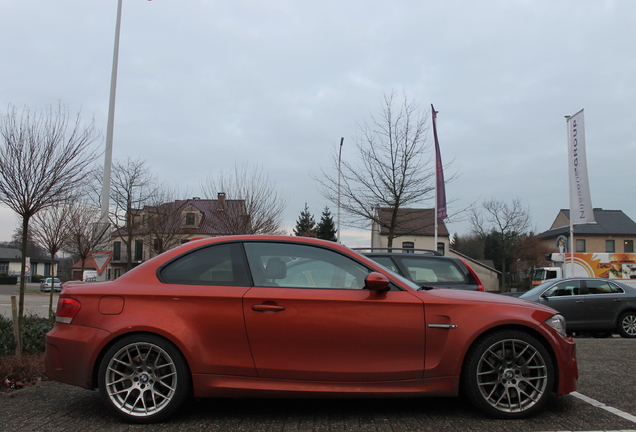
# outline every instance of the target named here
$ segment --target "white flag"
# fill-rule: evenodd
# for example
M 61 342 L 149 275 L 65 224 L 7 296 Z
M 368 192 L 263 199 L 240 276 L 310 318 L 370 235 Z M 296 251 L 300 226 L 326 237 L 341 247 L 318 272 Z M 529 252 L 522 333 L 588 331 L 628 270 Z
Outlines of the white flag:
M 572 225 L 581 224 L 595 223 L 590 194 L 586 158 L 585 143 L 584 120 L 584 114 L 583 109 L 567 119 L 568 130 L 568 153 L 569 175 L 570 201 L 570 218 Z

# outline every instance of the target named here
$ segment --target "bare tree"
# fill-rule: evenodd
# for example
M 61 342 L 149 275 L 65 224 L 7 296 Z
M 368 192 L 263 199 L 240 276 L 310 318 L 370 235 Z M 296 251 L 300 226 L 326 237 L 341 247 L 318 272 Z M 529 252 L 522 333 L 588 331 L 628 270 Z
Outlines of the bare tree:
M 20 352 L 23 325 L 26 255 L 26 246 L 30 220 L 36 213 L 65 199 L 87 180 L 88 168 L 94 161 L 97 155 L 90 147 L 100 137 L 92 121 L 86 125 L 82 125 L 79 111 L 74 117 L 70 116 L 67 108 L 59 104 L 55 106 L 49 106 L 41 111 L 32 111 L 25 107 L 20 114 L 16 108 L 10 105 L 5 113 L 0 116 L 0 134 L 2 138 L 0 149 L 0 201 L 16 212 L 22 220 L 22 268 L 20 277 L 18 353 Z
M 157 254 L 162 253 L 180 244 L 183 236 L 182 206 L 177 200 L 179 193 L 175 190 L 168 187 L 164 187 L 159 189 L 155 195 L 151 197 L 142 212 L 142 217 L 146 219 L 143 225 L 144 242 L 147 248 Z
M 132 249 L 139 230 L 144 224 L 140 211 L 143 207 L 152 202 L 160 190 L 160 186 L 156 178 L 147 167 L 145 161 L 139 159 L 135 160 L 129 158 L 124 161 L 118 161 L 114 163 L 112 171 L 111 196 L 110 195 L 111 207 L 110 217 L 118 236 L 123 242 L 126 248 L 126 272 L 132 268 Z
M 328 175 L 323 170 L 321 178 L 316 178 L 323 196 L 335 205 L 340 205 L 347 215 L 346 224 L 364 229 L 374 222 L 388 231 L 388 246 L 391 247 L 398 228 L 398 214 L 401 209 L 420 203 L 433 196 L 435 176 L 434 158 L 426 136 L 428 116 L 421 113 L 418 104 L 404 96 L 402 100 L 398 102 L 394 91 L 384 96 L 379 117 L 371 116 L 371 120 L 358 126 L 358 135 L 355 141 L 358 158 L 353 162 L 342 160 L 340 182 L 338 174 L 338 153 L 334 154 L 333 161 L 336 171 L 336 175 Z M 379 216 L 379 208 L 389 212 L 388 222 Z M 411 223 L 407 215 L 401 215 L 400 223 Z
M 52 270 L 55 268 L 55 256 L 61 250 L 68 238 L 68 217 L 71 207 L 70 201 L 66 201 L 45 209 L 39 212 L 34 215 L 32 231 L 35 242 L 42 248 L 47 251 L 50 257 L 50 275 L 53 280 L 49 301 L 49 320 L 53 320 L 53 307 L 54 279 L 57 273 Z
M 89 255 L 97 246 L 101 244 L 108 233 L 106 227 L 99 223 L 100 219 L 100 208 L 94 205 L 79 201 L 74 203 L 68 208 L 67 219 L 67 240 L 64 245 L 74 254 L 77 255 L 81 262 L 81 273 L 83 276 L 86 260 Z
M 209 199 L 217 198 L 219 193 L 224 193 L 227 200 L 240 201 L 240 205 L 223 205 L 223 211 L 217 212 L 221 226 L 218 229 L 226 234 L 283 234 L 283 217 L 287 201 L 279 195 L 274 182 L 262 172 L 262 168 L 249 168 L 247 163 L 241 167 L 235 166 L 234 172 L 220 172 L 217 176 L 209 175 L 206 182 L 202 184 L 203 195 Z
M 551 252 L 550 247 L 537 237 L 534 233 L 531 232 L 521 238 L 516 247 L 517 269 L 524 277 L 529 279 L 534 268 L 545 265 L 545 256 Z
M 506 274 L 507 270 L 506 262 L 514 253 L 514 245 L 519 240 L 520 236 L 526 233 L 531 223 L 530 213 L 529 208 L 523 206 L 520 199 L 514 199 L 511 204 L 505 203 L 492 197 L 491 199 L 483 202 L 481 206 L 473 206 L 469 213 L 469 218 L 474 232 L 484 237 L 493 232 L 497 234 L 496 238 L 499 244 L 502 276 L 501 287 L 503 293 L 506 289 Z

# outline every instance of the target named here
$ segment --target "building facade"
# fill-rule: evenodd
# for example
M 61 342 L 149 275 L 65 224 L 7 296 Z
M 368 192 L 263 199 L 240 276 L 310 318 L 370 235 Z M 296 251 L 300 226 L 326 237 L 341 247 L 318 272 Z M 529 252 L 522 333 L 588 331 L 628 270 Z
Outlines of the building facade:
M 569 249 L 579 253 L 633 253 L 636 240 L 636 223 L 621 210 L 606 210 L 599 208 L 594 208 L 595 224 L 582 224 L 573 226 L 573 243 L 574 247 Z M 557 243 L 558 239 L 563 236 L 570 242 L 570 211 L 562 208 L 557 215 L 550 229 L 537 235 L 552 252 L 560 252 Z
M 224 193 L 219 193 L 217 199 L 207 199 L 195 198 L 175 201 L 157 206 L 147 206 L 142 209 L 134 210 L 131 220 L 131 227 L 130 231 L 124 227 L 114 230 L 111 234 L 111 255 L 103 276 L 99 275 L 98 280 L 111 280 L 117 278 L 127 271 L 129 266 L 133 267 L 181 244 L 199 239 L 216 236 L 247 233 L 249 222 L 244 200 L 227 200 Z

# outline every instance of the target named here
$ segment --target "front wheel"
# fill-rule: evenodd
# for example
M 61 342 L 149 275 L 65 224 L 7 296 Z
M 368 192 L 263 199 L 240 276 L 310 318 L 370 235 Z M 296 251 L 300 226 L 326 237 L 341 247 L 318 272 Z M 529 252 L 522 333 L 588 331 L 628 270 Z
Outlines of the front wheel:
M 636 338 L 636 312 L 629 311 L 624 313 L 620 316 L 617 330 L 620 335 L 625 338 Z
M 100 365 L 98 381 L 101 397 L 108 408 L 117 416 L 123 420 L 132 423 L 151 423 L 161 421 L 167 418 L 180 408 L 191 392 L 191 377 L 185 360 L 179 350 L 167 341 L 154 335 L 140 334 L 125 337 L 112 346 L 106 353 Z
M 491 334 L 476 343 L 468 352 L 462 374 L 462 385 L 464 393 L 475 406 L 487 414 L 496 417 L 506 419 L 522 418 L 534 414 L 544 406 L 548 399 L 554 383 L 554 367 L 549 354 L 543 345 L 534 337 L 521 331 L 511 330 L 502 330 Z

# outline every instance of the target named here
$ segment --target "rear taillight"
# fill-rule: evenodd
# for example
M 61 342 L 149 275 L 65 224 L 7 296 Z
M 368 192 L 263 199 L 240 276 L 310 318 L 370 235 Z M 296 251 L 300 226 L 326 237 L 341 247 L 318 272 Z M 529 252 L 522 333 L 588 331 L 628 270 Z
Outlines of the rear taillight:
M 74 299 L 70 298 L 60 298 L 58 302 L 56 314 L 56 322 L 69 323 L 75 318 L 81 308 L 80 302 Z
M 464 259 L 460 258 L 460 259 L 469 271 L 474 279 L 478 287 L 477 291 L 485 292 L 483 285 L 475 272 L 472 268 Z

